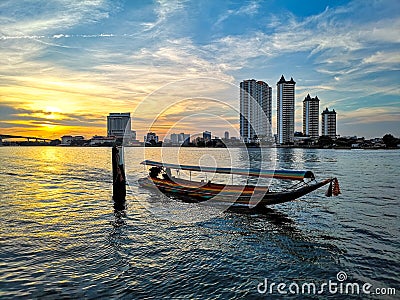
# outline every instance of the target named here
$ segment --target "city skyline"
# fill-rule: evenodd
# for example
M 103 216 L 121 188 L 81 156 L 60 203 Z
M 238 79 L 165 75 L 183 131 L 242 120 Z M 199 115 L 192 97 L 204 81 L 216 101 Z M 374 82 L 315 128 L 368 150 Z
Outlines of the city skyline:
M 61 0 L 52 2 L 4 1 L 0 4 L 0 52 L 3 62 L 0 66 L 0 133 L 55 138 L 65 135 L 107 135 L 104 126 L 108 112 L 131 112 L 133 129 L 142 137 L 154 120 L 152 113 L 159 103 L 173 101 L 164 94 L 137 115 L 135 111 L 139 104 L 173 83 L 176 90 L 187 85 L 178 97 L 187 100 L 172 107 L 157 119 L 157 131 L 160 136 L 167 135 L 170 130 L 200 132 L 208 129 L 221 137 L 228 126 L 209 126 L 210 113 L 222 116 L 231 123 L 229 130 L 238 136 L 239 124 L 237 116 L 239 109 L 238 91 L 233 91 L 223 100 L 232 107 L 230 113 L 206 99 L 220 99 L 221 82 L 237 87 L 244 78 L 256 78 L 274 85 L 282 74 L 296 79 L 295 117 L 294 131 L 302 131 L 302 101 L 308 93 L 319 97 L 321 108 L 329 107 L 337 110 L 337 133 L 343 136 L 354 135 L 369 137 L 380 137 L 387 133 L 400 137 L 400 107 L 398 83 L 400 64 L 399 43 L 400 9 L 397 2 L 389 0 L 373 2 L 357 1 L 309 1 L 306 5 L 292 1 L 246 1 L 233 3 L 227 2 L 162 1 L 140 3 L 107 1 L 103 0 L 74 2 Z M 272 130 L 276 135 L 276 87 L 272 85 Z M 185 91 L 199 91 L 198 97 L 185 97 Z M 216 84 L 207 86 L 199 78 L 211 78 Z M 142 130 L 137 124 L 146 124 Z

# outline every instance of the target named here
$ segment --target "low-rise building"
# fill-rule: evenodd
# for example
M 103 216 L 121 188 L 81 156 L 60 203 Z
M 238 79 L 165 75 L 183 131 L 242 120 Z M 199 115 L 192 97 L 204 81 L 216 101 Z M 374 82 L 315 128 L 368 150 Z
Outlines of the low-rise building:
M 158 143 L 159 141 L 159 137 L 155 134 L 157 133 L 152 132 L 148 132 L 146 136 L 144 136 L 144 142 L 147 143 Z
M 100 136 L 94 135 L 90 141 L 90 145 L 92 146 L 105 145 L 103 144 L 109 145 L 114 144 L 116 141 L 116 137 L 110 136 L 112 137 Z
M 84 136 L 79 136 L 65 135 L 61 137 L 61 146 L 69 146 L 73 144 L 77 144 L 73 142 L 80 141 L 82 141 L 81 142 L 85 140 Z
M 73 138 L 71 135 L 65 135 L 61 137 L 61 145 L 71 145 Z

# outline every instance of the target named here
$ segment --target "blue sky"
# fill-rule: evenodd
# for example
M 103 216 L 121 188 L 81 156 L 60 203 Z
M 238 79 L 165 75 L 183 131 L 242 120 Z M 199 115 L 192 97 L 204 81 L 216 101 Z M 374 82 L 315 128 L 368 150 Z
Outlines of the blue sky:
M 253 78 L 266 81 L 272 87 L 274 108 L 276 100 L 276 83 L 282 74 L 296 81 L 296 129 L 301 131 L 302 113 L 302 101 L 308 93 L 313 97 L 317 94 L 321 102 L 321 112 L 325 107 L 334 108 L 338 113 L 338 133 L 342 135 L 379 136 L 389 132 L 400 137 L 400 71 L 400 6 L 397 0 L 367 1 L 118 1 L 94 0 L 71 1 L 61 0 L 47 1 L 3 0 L 0 4 L 0 133 L 13 132 L 55 137 L 68 133 L 86 135 L 105 134 L 105 117 L 109 112 L 128 111 L 133 112 L 133 127 L 142 135 L 156 120 L 154 128 L 163 133 L 170 131 L 200 132 L 208 129 L 221 136 L 226 128 L 237 129 L 238 85 L 241 80 Z M 209 99 L 224 99 L 221 105 Z

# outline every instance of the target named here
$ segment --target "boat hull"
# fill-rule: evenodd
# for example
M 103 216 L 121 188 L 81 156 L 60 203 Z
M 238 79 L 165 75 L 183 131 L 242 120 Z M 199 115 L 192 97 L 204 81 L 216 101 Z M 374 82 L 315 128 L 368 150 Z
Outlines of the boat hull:
M 320 182 L 310 183 L 293 190 L 281 192 L 273 192 L 269 191 L 268 187 L 261 187 L 248 185 L 244 186 L 234 185 L 228 185 L 209 183 L 200 183 L 176 178 L 170 179 L 165 179 L 145 177 L 138 180 L 140 186 L 147 188 L 158 190 L 165 194 L 172 195 L 177 198 L 182 199 L 187 202 L 199 202 L 211 200 L 218 202 L 227 203 L 231 206 L 253 208 L 262 207 L 292 201 L 305 195 L 333 181 L 335 179 L 327 179 Z

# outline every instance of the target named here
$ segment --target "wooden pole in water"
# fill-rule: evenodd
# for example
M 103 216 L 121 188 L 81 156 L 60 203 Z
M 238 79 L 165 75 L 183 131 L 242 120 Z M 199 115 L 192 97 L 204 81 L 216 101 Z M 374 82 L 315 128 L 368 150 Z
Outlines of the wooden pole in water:
M 123 155 L 122 147 L 113 146 L 112 151 L 112 161 L 113 183 L 113 198 L 114 202 L 124 202 L 126 195 L 126 181 L 124 168 Z

